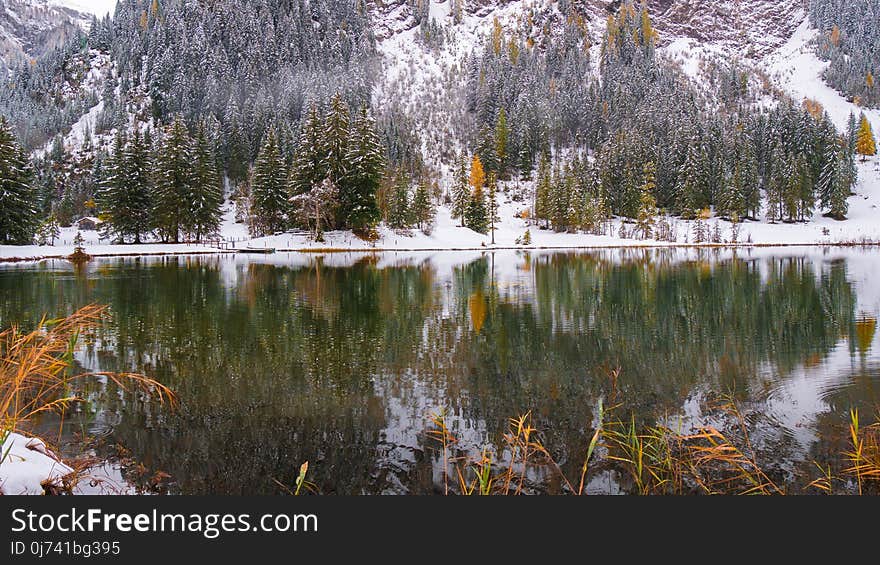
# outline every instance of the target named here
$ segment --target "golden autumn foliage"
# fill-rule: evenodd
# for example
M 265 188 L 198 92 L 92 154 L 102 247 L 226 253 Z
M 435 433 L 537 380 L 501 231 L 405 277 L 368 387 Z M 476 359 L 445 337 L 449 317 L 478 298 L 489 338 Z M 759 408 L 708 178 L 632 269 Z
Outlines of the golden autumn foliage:
M 650 17 L 647 10 L 643 8 L 641 16 L 641 33 L 646 42 L 655 42 L 657 38 L 657 33 L 653 27 Z
M 808 111 L 813 118 L 817 120 L 821 119 L 824 113 L 824 107 L 817 101 L 813 99 L 806 98 L 803 102 L 804 109 Z
M 863 158 L 876 155 L 876 143 L 870 123 L 866 117 L 862 115 L 858 133 L 856 149 L 857 153 L 863 156 Z
M 469 180 L 471 187 L 475 190 L 481 190 L 485 184 L 486 176 L 482 163 L 478 155 L 474 155 L 472 162 Z
M 485 321 L 487 308 L 486 305 L 486 301 L 482 291 L 477 291 L 470 296 L 468 303 L 473 329 L 475 333 L 480 333 Z
M 511 39 L 508 45 L 508 52 L 509 58 L 512 64 L 516 65 L 518 61 L 519 57 L 519 53 L 520 51 L 517 43 L 515 39 Z
M 73 371 L 73 356 L 81 337 L 93 333 L 98 327 L 107 308 L 93 305 L 83 308 L 66 318 L 54 319 L 43 318 L 34 329 L 26 330 L 14 325 L 0 333 L 0 433 L 17 430 L 21 424 L 42 413 L 50 412 L 63 414 L 70 406 L 85 399 L 76 394 L 74 383 L 95 376 L 103 377 L 123 390 L 135 389 L 151 396 L 161 402 L 175 403 L 175 396 L 168 388 L 156 381 L 142 375 L 106 372 L 79 374 Z
M 876 333 L 877 325 L 877 318 L 864 317 L 856 321 L 855 326 L 855 344 L 859 352 L 864 353 L 870 349 Z
M 493 22 L 493 26 L 492 41 L 494 52 L 496 56 L 501 54 L 501 50 L 503 45 L 503 29 L 499 20 L 496 16 Z

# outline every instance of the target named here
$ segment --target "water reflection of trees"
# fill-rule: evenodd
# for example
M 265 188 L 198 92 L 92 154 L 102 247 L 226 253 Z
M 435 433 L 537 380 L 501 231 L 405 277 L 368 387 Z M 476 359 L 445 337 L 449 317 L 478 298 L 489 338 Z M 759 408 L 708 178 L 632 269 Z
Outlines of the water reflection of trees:
M 822 263 L 800 258 L 748 261 L 740 259 L 677 261 L 636 253 L 618 262 L 596 255 L 551 254 L 534 257 L 484 257 L 445 274 L 425 262 L 383 269 L 370 256 L 345 268 L 328 267 L 319 258 L 299 268 L 250 263 L 238 264 L 230 283 L 228 259 L 198 258 L 101 263 L 96 272 L 78 275 L 35 269 L 0 272 L 0 321 L 26 320 L 91 302 L 110 303 L 114 318 L 101 332 L 102 369 L 144 370 L 178 391 L 182 403 L 176 412 L 157 412 L 122 395 L 105 409 L 117 412 L 116 437 L 149 467 L 170 472 L 184 492 L 276 492 L 272 478 L 290 482 L 301 461 L 312 461 L 314 478 L 326 492 L 376 492 L 398 480 L 414 490 L 429 490 L 432 460 L 423 436 L 414 432 L 413 457 L 396 461 L 384 437 L 391 428 L 426 423 L 428 408 L 443 405 L 490 436 L 475 433 L 472 442 L 499 441 L 508 417 L 532 409 L 548 443 L 564 464 L 579 466 L 597 396 L 607 388 L 607 370 L 620 366 L 622 399 L 645 420 L 678 407 L 698 385 L 748 395 L 764 366 L 783 376 L 794 367 L 825 355 L 846 335 L 865 335 L 869 328 L 855 320 L 855 296 L 843 261 Z M 499 269 L 494 261 L 521 261 L 527 286 L 505 284 L 511 269 Z

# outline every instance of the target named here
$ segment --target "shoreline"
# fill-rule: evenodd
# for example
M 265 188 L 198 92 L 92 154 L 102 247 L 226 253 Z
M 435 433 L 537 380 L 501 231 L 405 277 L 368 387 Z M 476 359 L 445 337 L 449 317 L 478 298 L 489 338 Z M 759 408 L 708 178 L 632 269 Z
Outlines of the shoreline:
M 277 248 L 274 253 L 296 253 L 307 255 L 355 253 L 365 254 L 394 253 L 400 252 L 415 253 L 421 252 L 510 251 L 582 251 L 636 249 L 716 249 L 791 248 L 797 247 L 810 248 L 880 248 L 880 240 L 867 242 L 840 242 L 788 243 L 784 242 L 770 243 L 664 243 L 660 242 L 648 243 L 635 243 L 630 245 L 612 244 L 608 245 L 522 246 L 441 247 L 429 248 L 406 247 L 354 248 L 327 247 L 323 248 Z M 249 254 L 240 250 L 211 250 L 204 249 L 195 251 L 166 251 L 95 253 L 89 253 L 94 258 L 113 258 L 228 255 Z M 0 257 L 0 263 L 17 263 L 38 262 L 48 260 L 68 260 L 69 254 L 14 256 Z

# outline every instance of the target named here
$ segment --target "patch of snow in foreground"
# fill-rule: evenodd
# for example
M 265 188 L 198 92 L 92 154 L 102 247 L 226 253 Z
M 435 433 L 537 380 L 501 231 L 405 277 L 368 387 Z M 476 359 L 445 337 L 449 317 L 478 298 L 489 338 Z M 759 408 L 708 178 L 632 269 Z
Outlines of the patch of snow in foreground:
M 28 438 L 16 433 L 10 433 L 0 447 L 0 458 L 4 458 L 0 464 L 0 494 L 7 495 L 34 495 L 43 494 L 42 482 L 49 481 L 56 484 L 60 484 L 62 478 L 74 470 L 60 461 L 55 454 L 50 451 L 42 440 L 35 438 Z

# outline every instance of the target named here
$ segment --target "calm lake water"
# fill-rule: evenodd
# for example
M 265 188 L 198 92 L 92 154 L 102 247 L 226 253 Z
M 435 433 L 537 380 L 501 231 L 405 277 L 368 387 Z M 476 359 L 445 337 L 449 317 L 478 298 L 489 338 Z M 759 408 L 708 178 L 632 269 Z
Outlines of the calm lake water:
M 641 423 L 670 422 L 685 429 L 716 420 L 709 406 L 720 393 L 732 393 L 745 413 L 760 460 L 792 491 L 816 477 L 814 464 L 842 448 L 851 407 L 873 416 L 880 405 L 880 342 L 875 327 L 880 308 L 880 252 L 867 250 L 759 249 L 734 251 L 617 250 L 591 253 L 476 252 L 184 257 L 97 260 L 77 270 L 64 260 L 0 266 L 0 327 L 33 323 L 45 313 L 55 317 L 92 302 L 110 305 L 109 319 L 77 359 L 86 370 L 144 372 L 176 390 L 180 405 L 172 411 L 96 381 L 85 392 L 89 398 L 67 428 L 106 438 L 105 446 L 123 446 L 130 480 L 144 488 L 157 470 L 168 474 L 160 489 L 174 493 L 280 493 L 276 480 L 292 485 L 301 462 L 310 461 L 309 477 L 323 493 L 431 493 L 443 489 L 442 463 L 436 441 L 429 435 L 431 415 L 444 407 L 460 454 L 501 446 L 509 418 L 531 411 L 546 446 L 569 475 L 577 476 L 596 421 L 597 402 L 610 393 L 609 371 L 618 368 L 618 413 Z M 628 489 L 621 477 L 600 465 L 589 482 L 588 492 L 613 493 Z M 535 489 L 556 490 L 559 483 L 539 468 L 529 475 Z

